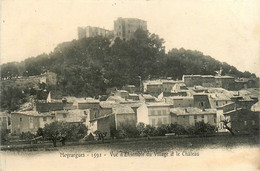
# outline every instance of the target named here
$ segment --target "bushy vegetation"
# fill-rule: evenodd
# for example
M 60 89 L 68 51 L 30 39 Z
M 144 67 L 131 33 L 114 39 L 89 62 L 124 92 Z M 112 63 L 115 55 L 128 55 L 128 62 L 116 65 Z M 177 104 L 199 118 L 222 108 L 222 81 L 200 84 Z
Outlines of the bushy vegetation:
M 124 41 L 117 39 L 112 42 L 107 38 L 100 37 L 88 38 L 61 43 L 49 54 L 42 54 L 35 57 L 29 58 L 19 63 L 9 63 L 1 65 L 1 79 L 9 79 L 21 76 L 27 77 L 28 76 L 38 75 L 48 70 L 56 73 L 58 77 L 58 81 L 57 86 L 48 88 L 48 91 L 56 91 L 63 95 L 69 95 L 81 97 L 89 96 L 93 97 L 106 94 L 106 89 L 114 87 L 120 88 L 127 84 L 133 84 L 139 87 L 140 83 L 139 77 L 143 80 L 148 79 L 166 77 L 171 77 L 174 79 L 181 79 L 183 74 L 213 74 L 222 67 L 224 74 L 231 74 L 238 77 L 255 77 L 255 75 L 248 72 L 241 73 L 235 67 L 231 66 L 226 63 L 222 63 L 208 56 L 203 55 L 201 52 L 182 49 L 173 49 L 165 54 L 164 41 L 158 36 L 138 29 L 135 34 L 135 39 L 128 41 Z M 19 89 L 14 86 L 12 88 L 1 86 L 1 105 L 2 109 L 15 110 L 19 107 L 20 102 L 15 102 L 17 97 L 18 101 L 25 98 L 23 96 L 37 93 L 33 91 L 32 87 L 24 87 Z M 37 99 L 45 95 L 38 92 Z
M 190 127 L 187 129 L 187 133 L 191 135 L 200 135 L 204 136 L 208 134 L 212 134 L 216 132 L 216 127 L 207 123 L 202 122 L 198 122 L 196 123 L 195 124 L 195 125 Z
M 4 129 L 0 129 L 0 132 L 1 144 L 6 144 L 4 143 L 8 142 L 8 130 Z
M 35 88 L 35 85 L 28 85 L 20 86 L 22 85 L 17 85 L 11 82 L 4 82 L 6 83 L 1 82 L 0 97 L 0 104 L 2 109 L 5 109 L 9 111 L 9 112 L 17 110 L 19 110 L 20 106 L 26 102 L 29 101 L 30 97 L 33 97 L 39 100 L 42 100 L 47 98 L 48 92 L 52 89 L 44 83 L 38 84 L 38 88 Z
M 28 141 L 34 138 L 35 136 L 33 133 L 29 132 L 22 132 L 19 137 L 20 137 L 20 140 L 24 140 Z
M 136 127 L 135 126 L 127 125 L 123 125 L 120 129 L 117 134 L 118 138 L 133 138 L 140 137 L 159 136 L 164 136 L 169 133 L 173 133 L 176 135 L 193 135 L 206 136 L 210 134 L 214 134 L 216 131 L 216 127 L 207 123 L 202 122 L 198 122 L 193 126 L 191 126 L 186 128 L 183 126 L 176 123 L 168 125 L 162 125 L 158 127 L 154 127 L 150 125 L 146 125 L 143 123 L 138 123 Z
M 87 130 L 88 130 L 86 126 L 82 124 L 73 124 L 62 122 L 61 122 L 56 121 L 49 124 L 46 124 L 44 128 L 43 127 L 43 131 L 40 130 L 36 131 L 40 134 L 42 133 L 45 139 L 50 140 L 53 142 L 54 147 L 56 147 L 56 145 L 57 141 L 61 141 L 63 145 L 65 145 L 65 141 L 68 140 L 74 141 L 82 138 L 87 134 Z

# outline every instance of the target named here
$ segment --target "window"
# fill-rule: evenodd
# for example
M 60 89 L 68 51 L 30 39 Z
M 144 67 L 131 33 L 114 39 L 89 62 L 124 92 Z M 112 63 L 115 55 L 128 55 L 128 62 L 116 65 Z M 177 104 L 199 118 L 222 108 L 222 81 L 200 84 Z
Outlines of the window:
M 65 114 L 63 114 L 63 118 L 66 118 L 68 116 Z
M 216 106 L 218 106 L 218 101 L 216 101 Z
M 252 120 L 252 125 L 255 125 L 255 122 L 256 121 Z
M 201 115 L 201 118 L 204 118 L 204 115 Z
M 197 119 L 197 116 L 194 116 L 194 119 Z
M 216 118 L 214 118 L 214 123 L 216 123 Z
M 162 119 L 160 118 L 158 118 L 158 125 L 161 125 L 162 123 Z
M 45 117 L 43 117 L 43 121 L 46 122 L 47 120 L 47 118 Z
M 54 117 L 51 117 L 51 119 L 54 119 Z
M 155 119 L 152 119 L 152 124 L 154 127 L 155 123 Z
M 158 115 L 161 115 L 161 110 L 158 110 Z
M 185 118 L 185 116 L 182 117 Z
M 22 118 L 20 118 L 20 122 L 22 122 Z
M 163 110 L 163 114 L 166 114 L 166 110 Z
M 244 125 L 246 126 L 247 125 L 247 121 L 244 121 Z
M 163 118 L 163 124 L 167 124 L 167 118 Z
M 84 111 L 84 114 L 87 115 L 87 113 L 88 112 Z
M 205 103 L 201 102 L 201 106 L 204 106 L 204 104 Z
M 83 122 L 86 122 L 86 119 L 82 119 Z

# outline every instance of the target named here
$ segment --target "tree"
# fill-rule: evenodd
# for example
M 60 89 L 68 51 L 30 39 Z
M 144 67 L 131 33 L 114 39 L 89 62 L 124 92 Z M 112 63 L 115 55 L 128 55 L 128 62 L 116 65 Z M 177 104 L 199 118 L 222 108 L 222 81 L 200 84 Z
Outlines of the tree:
M 29 132 L 22 132 L 20 136 L 20 139 L 23 140 L 27 140 L 27 141 L 32 139 L 36 136 L 34 134 L 28 131 Z
M 53 146 L 56 147 L 57 145 L 56 146 L 57 141 L 61 139 L 62 137 L 66 137 L 66 134 L 67 130 L 64 122 L 60 122 L 56 121 L 49 124 L 46 124 L 43 130 L 43 134 L 45 139 L 51 140 L 53 142 Z M 63 143 L 65 143 L 64 141 Z
M 8 140 L 8 130 L 4 129 L 0 129 L 0 132 L 1 144 L 5 144 Z
M 143 122 L 139 122 L 136 127 L 138 131 L 140 136 L 144 136 L 145 135 L 144 130 L 145 132 L 145 124 Z
M 60 122 L 56 121 L 49 124 L 46 124 L 44 128 L 43 127 L 43 132 L 44 138 L 45 138 L 52 141 L 55 148 L 58 140 L 62 141 L 62 145 L 65 145 L 65 141 L 68 140 L 77 140 L 84 137 L 86 135 L 87 131 L 87 127 L 84 125 L 80 123 L 81 124 L 72 124 L 64 122 Z
M 122 124 L 120 125 L 122 132 L 123 130 L 123 135 L 125 135 L 125 137 L 130 138 L 135 138 L 140 136 L 138 135 L 140 135 L 138 130 L 136 126 L 129 124 Z
M 44 136 L 44 132 L 43 128 L 39 128 L 36 133 L 36 136 Z
M 108 132 L 102 132 L 98 130 L 97 130 L 93 133 L 99 138 L 96 140 L 101 141 L 102 141 L 103 144 L 104 142 L 104 138 L 106 137 L 107 133 Z
M 231 134 L 233 137 L 235 135 L 232 129 L 229 125 L 229 123 L 230 123 L 232 122 L 228 119 L 225 119 L 220 121 L 224 124 L 224 128 L 228 130 Z
M 172 124 L 170 124 L 169 127 L 169 133 L 175 133 L 177 135 L 182 135 L 187 133 L 187 131 L 186 131 L 184 126 L 182 125 L 180 125 L 176 123 Z
M 187 130 L 188 134 L 193 135 L 200 135 L 205 136 L 209 134 L 215 133 L 216 129 L 216 127 L 207 123 L 206 123 L 202 121 L 198 122 L 196 122 L 194 126 L 189 127 Z

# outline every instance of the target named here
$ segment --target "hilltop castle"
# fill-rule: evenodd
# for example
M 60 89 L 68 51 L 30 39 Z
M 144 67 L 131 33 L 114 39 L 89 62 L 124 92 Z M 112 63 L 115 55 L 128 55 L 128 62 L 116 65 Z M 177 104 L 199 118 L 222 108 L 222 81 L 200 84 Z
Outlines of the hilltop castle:
M 145 31 L 147 30 L 147 22 L 143 20 L 134 18 L 121 18 L 121 17 L 114 21 L 114 29 L 113 31 L 107 30 L 103 28 L 87 26 L 88 27 L 78 27 L 78 39 L 79 39 L 98 36 L 107 37 L 113 36 L 115 38 L 114 39 L 118 37 L 121 39 L 126 41 L 134 38 L 134 34 L 137 29 L 141 29 Z

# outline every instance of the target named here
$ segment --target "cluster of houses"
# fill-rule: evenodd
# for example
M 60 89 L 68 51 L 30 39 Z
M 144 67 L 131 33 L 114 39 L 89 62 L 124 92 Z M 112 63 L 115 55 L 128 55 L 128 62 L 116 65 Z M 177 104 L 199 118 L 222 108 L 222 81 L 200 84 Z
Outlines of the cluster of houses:
M 126 86 L 121 90 L 116 90 L 104 101 L 97 99 L 89 98 L 64 97 L 61 99 L 51 99 L 51 92 L 46 100 L 42 101 L 35 101 L 30 109 L 25 109 L 7 114 L 2 111 L 0 118 L 2 128 L 10 129 L 11 134 L 18 135 L 24 132 L 30 132 L 34 133 L 45 125 L 55 121 L 62 121 L 75 124 L 85 124 L 88 128 L 88 134 L 95 132 L 97 130 L 107 133 L 107 136 L 113 136 L 116 130 L 120 130 L 125 125 L 135 126 L 141 122 L 155 127 L 175 123 L 188 127 L 193 125 L 197 122 L 202 121 L 218 127 L 218 132 L 226 132 L 228 131 L 224 125 L 222 120 L 228 120 L 232 122 L 228 125 L 237 133 L 248 133 L 259 128 L 259 104 L 258 100 L 259 92 L 259 88 L 250 88 L 239 90 L 228 90 L 221 87 L 203 86 L 199 85 L 187 86 L 184 80 L 179 80 L 159 79 L 157 80 L 148 80 L 143 82 L 143 92 L 136 92 L 137 88 L 133 85 Z

